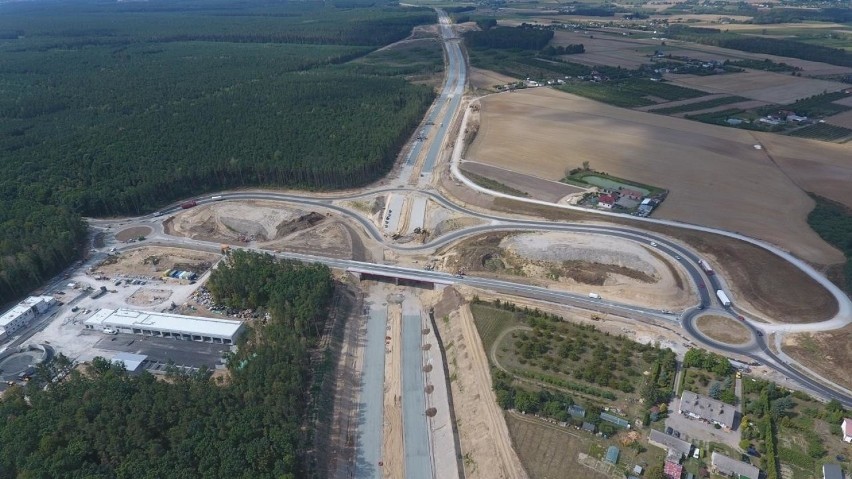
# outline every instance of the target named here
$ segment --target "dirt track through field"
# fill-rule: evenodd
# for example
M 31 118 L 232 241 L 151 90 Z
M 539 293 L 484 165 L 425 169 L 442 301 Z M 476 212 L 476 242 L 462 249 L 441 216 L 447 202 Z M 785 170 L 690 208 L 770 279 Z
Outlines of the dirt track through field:
M 852 206 L 852 165 L 848 160 L 852 151 L 850 146 L 737 130 L 613 107 L 547 88 L 539 88 L 508 94 L 496 94 L 482 100 L 480 131 L 468 152 L 467 159 L 551 179 L 560 179 L 566 168 L 580 167 L 583 161 L 589 161 L 591 168 L 624 178 L 669 189 L 670 196 L 653 216 L 740 232 L 778 245 L 811 262 L 824 265 L 839 263 L 844 260 L 843 254 L 826 243 L 807 225 L 806 218 L 815 202 L 799 187 Z M 763 145 L 762 151 L 754 148 L 756 141 Z

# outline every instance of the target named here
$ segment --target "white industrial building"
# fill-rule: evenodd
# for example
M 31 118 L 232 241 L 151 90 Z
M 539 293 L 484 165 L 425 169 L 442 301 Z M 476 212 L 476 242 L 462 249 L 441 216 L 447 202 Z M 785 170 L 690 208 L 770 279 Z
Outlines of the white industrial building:
M 83 323 L 86 329 L 97 330 L 111 329 L 123 333 L 169 338 L 181 340 L 225 344 L 234 344 L 243 327 L 243 323 L 239 321 L 213 318 L 196 317 L 163 313 L 137 311 L 127 309 L 103 309 L 98 311 Z
M 52 296 L 32 296 L 25 299 L 19 303 L 0 317 L 0 341 L 4 340 L 21 328 L 29 324 L 33 319 L 47 311 L 56 301 Z

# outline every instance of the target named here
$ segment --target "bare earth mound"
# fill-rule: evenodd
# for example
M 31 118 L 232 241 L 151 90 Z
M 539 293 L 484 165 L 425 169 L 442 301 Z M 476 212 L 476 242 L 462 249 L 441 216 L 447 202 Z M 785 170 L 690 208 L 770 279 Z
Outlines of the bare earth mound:
M 849 364 L 852 359 L 852 325 L 848 325 L 842 329 L 826 332 L 789 335 L 784 339 L 783 351 L 820 375 L 848 389 L 852 389 L 852 369 L 845 367 L 838 367 L 838 365 Z
M 844 261 L 843 255 L 825 242 L 808 227 L 806 217 L 815 204 L 801 188 L 852 206 L 852 189 L 844 188 L 852 179 L 852 147 L 726 128 L 613 107 L 547 88 L 537 88 L 510 94 L 493 95 L 482 100 L 480 130 L 468 153 L 468 159 L 551 179 L 560 179 L 567 168 L 579 167 L 586 160 L 594 170 L 668 189 L 672 192 L 654 216 L 736 231 L 775 243 L 813 263 L 828 265 Z M 765 145 L 761 151 L 753 147 L 758 143 Z
M 720 316 L 708 315 L 704 315 L 697 319 L 696 325 L 702 333 L 714 340 L 730 344 L 743 344 L 748 342 L 752 338 L 751 334 L 747 328 L 733 319 Z
M 150 227 L 144 226 L 137 226 L 124 229 L 115 234 L 115 238 L 117 241 L 124 242 L 133 239 L 146 236 L 150 234 L 152 230 Z
M 112 256 L 94 271 L 109 276 L 117 275 L 142 276 L 158 275 L 163 272 L 177 267 L 201 273 L 209 268 L 212 263 L 218 260 L 219 255 L 177 248 L 161 247 L 143 247 L 125 252 L 118 256 Z
M 674 309 L 688 306 L 693 302 L 691 292 L 684 289 L 683 273 L 650 249 L 638 243 L 599 235 L 557 232 L 541 233 L 515 233 L 501 232 L 476 236 L 446 249 L 444 256 L 444 269 L 454 272 L 460 269 L 486 276 L 491 276 L 584 294 L 595 292 L 607 298 L 645 306 Z
M 177 214 L 169 223 L 169 233 L 174 235 L 225 242 L 271 241 L 313 225 L 322 220 L 323 216 L 293 208 L 282 208 L 280 204 L 260 201 L 230 202 L 231 201 L 200 206 Z

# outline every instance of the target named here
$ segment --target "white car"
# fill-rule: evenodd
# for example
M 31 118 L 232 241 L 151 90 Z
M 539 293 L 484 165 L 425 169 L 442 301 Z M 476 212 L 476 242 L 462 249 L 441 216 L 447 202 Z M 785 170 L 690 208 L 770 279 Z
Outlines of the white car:
M 118 333 L 118 331 L 114 329 L 110 328 L 104 328 L 102 332 L 105 334 L 112 335 L 117 335 Z
M 650 241 L 650 245 L 653 247 L 657 247 L 658 246 L 657 243 L 656 243 L 652 241 L 651 243 Z

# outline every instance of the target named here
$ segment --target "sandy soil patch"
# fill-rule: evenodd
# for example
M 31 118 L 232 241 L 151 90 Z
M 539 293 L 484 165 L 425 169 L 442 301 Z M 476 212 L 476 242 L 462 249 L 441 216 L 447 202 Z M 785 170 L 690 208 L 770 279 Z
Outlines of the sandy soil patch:
M 231 242 L 266 241 L 277 239 L 300 229 L 314 225 L 322 220 L 324 216 L 294 208 L 282 208 L 280 203 L 256 201 L 228 201 L 203 205 L 178 213 L 167 225 L 170 234 L 214 241 Z
M 152 231 L 151 227 L 145 226 L 137 226 L 124 229 L 115 234 L 115 239 L 121 242 L 125 242 L 132 239 L 133 240 L 149 235 Z
M 176 268 L 184 268 L 200 274 L 209 269 L 211 265 L 219 259 L 220 255 L 177 248 L 147 246 L 124 252 L 120 255 L 113 256 L 95 269 L 92 273 L 99 273 L 109 276 L 119 275 L 132 276 L 159 276 L 167 270 Z
M 436 238 L 453 231 L 463 228 L 479 225 L 484 223 L 484 221 L 476 218 L 465 216 L 455 211 L 447 209 L 431 200 L 429 200 L 427 204 L 426 218 L 424 223 L 427 230 L 431 232 L 431 238 Z
M 734 320 L 726 317 L 711 315 L 704 315 L 697 319 L 696 325 L 701 332 L 707 336 L 715 340 L 730 344 L 743 344 L 749 342 L 752 337 L 751 333 L 746 327 Z
M 400 304 L 388 304 L 388 318 L 389 328 L 386 341 L 385 378 L 384 385 L 384 416 L 382 458 L 383 462 L 382 475 L 386 478 L 399 478 L 404 477 L 405 461 L 403 433 L 401 396 L 402 392 L 401 387 L 401 332 L 402 312 Z
M 587 190 L 581 188 L 551 180 L 520 173 L 510 170 L 472 161 L 464 161 L 461 169 L 501 183 L 509 187 L 525 193 L 532 198 L 552 202 L 556 202 L 568 195 L 579 193 Z
M 587 160 L 593 169 L 668 189 L 671 193 L 654 216 L 737 231 L 777 244 L 807 260 L 825 265 L 844 261 L 843 255 L 825 242 L 808 227 L 806 217 L 815 204 L 801 188 L 852 206 L 852 190 L 840 186 L 852 182 L 852 166 L 848 161 L 850 147 L 769 134 L 758 134 L 609 106 L 547 88 L 539 88 L 508 95 L 495 95 L 482 100 L 482 126 L 467 155 L 469 159 L 550 179 L 560 179 L 566 168 L 578 167 Z M 752 148 L 755 143 L 763 143 L 763 151 Z
M 845 112 L 826 118 L 826 122 L 835 125 L 843 127 L 852 129 L 852 110 L 850 110 Z
M 465 477 L 472 479 L 491 479 L 526 478 L 527 476 L 513 447 L 506 424 L 493 392 L 489 366 L 483 346 L 474 326 L 473 318 L 467 305 L 457 309 L 461 299 L 453 289 L 447 287 L 444 294 L 445 302 L 455 304 L 442 306 L 436 304 L 436 313 L 440 313 L 437 323 L 447 356 L 455 414 L 458 427 L 462 454 L 465 458 Z
M 639 243 L 590 234 L 551 232 L 547 233 L 495 233 L 477 236 L 446 249 L 443 258 L 443 268 L 451 273 L 461 269 L 481 275 L 521 281 L 547 287 L 584 294 L 595 292 L 607 298 L 627 303 L 666 309 L 679 309 L 694 303 L 693 292 L 685 289 L 685 273 L 667 264 L 663 258 Z
M 757 71 L 746 71 L 741 73 L 706 76 L 667 74 L 666 78 L 674 84 L 697 89 L 714 93 L 724 93 L 772 103 L 788 104 L 796 100 L 825 92 L 834 92 L 848 87 L 848 85 L 838 82 L 800 77 L 780 73 Z
M 838 366 L 852 362 L 852 325 L 847 325 L 846 327 L 835 331 L 815 333 L 805 333 L 785 336 L 782 347 L 784 352 L 823 377 L 832 381 L 852 391 L 852 368 Z
M 329 256 L 339 258 L 351 258 L 353 254 L 353 236 L 343 224 L 335 221 L 323 222 L 314 227 L 285 236 L 275 241 L 257 243 L 260 248 L 278 251 L 282 250 L 305 253 L 313 253 L 321 251 Z
M 128 297 L 126 301 L 129 304 L 136 306 L 153 306 L 164 302 L 170 298 L 172 294 L 172 291 L 164 289 L 148 288 L 140 288 Z
M 501 85 L 517 82 L 517 79 L 488 70 L 474 68 L 469 69 L 469 80 L 472 87 L 476 89 L 482 89 L 492 91 L 497 91 L 495 87 Z

